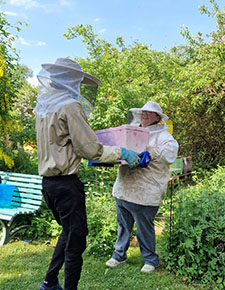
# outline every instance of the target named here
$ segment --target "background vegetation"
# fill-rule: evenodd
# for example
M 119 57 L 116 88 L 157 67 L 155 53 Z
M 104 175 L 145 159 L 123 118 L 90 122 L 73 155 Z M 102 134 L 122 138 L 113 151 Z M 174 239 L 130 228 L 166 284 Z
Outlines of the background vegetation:
M 222 289 L 225 287 L 225 200 L 225 167 L 218 167 L 211 175 L 207 174 L 204 180 L 199 180 L 195 186 L 190 186 L 187 188 L 181 188 L 175 193 L 172 234 L 170 234 L 170 224 L 168 220 L 163 235 L 164 242 L 161 250 L 164 257 L 167 269 L 172 271 L 179 275 L 185 276 L 188 281 L 194 280 L 208 283 L 215 281 L 219 288 Z
M 209 168 L 224 164 L 225 147 L 224 142 L 225 100 L 225 12 L 221 11 L 214 0 L 210 0 L 211 9 L 204 6 L 200 7 L 200 12 L 214 18 L 217 23 L 217 30 L 204 36 L 199 32 L 197 36 L 191 36 L 188 28 L 181 29 L 181 33 L 186 40 L 186 45 L 174 47 L 169 51 L 156 51 L 147 45 L 135 42 L 127 47 L 123 38 L 117 37 L 116 46 L 101 39 L 94 32 L 90 25 L 79 25 L 69 28 L 65 36 L 70 41 L 77 37 L 82 37 L 88 52 L 87 59 L 77 59 L 81 64 L 83 69 L 99 77 L 102 81 L 102 85 L 98 88 L 98 92 L 94 110 L 89 119 L 91 125 L 94 130 L 127 124 L 129 108 L 134 107 L 139 107 L 149 100 L 154 100 L 160 103 L 164 111 L 174 123 L 174 137 L 178 140 L 180 147 L 179 154 L 183 156 L 191 155 L 197 167 Z M 11 26 L 7 21 L 5 17 L 1 12 L 1 57 L 0 74 L 2 87 L 1 92 L 1 118 L 0 122 L 1 138 L 0 149 L 11 156 L 11 163 L 9 164 L 0 152 L 1 166 L 16 171 L 35 171 L 35 166 L 32 162 L 29 168 L 27 162 L 23 167 L 12 166 L 22 154 L 21 148 L 25 144 L 36 145 L 34 123 L 34 109 L 36 102 L 37 90 L 32 88 L 26 81 L 27 76 L 31 75 L 30 70 L 23 66 L 13 64 L 18 57 L 12 49 L 12 43 L 15 37 L 10 37 L 7 31 Z M 14 28 L 20 30 L 19 26 Z
M 90 25 L 78 25 L 69 29 L 65 35 L 69 40 L 81 36 L 89 53 L 87 59 L 78 59 L 84 70 L 98 76 L 103 82 L 99 89 L 98 97 L 95 104 L 95 109 L 90 119 L 90 123 L 94 129 L 99 129 L 121 125 L 127 123 L 128 112 L 131 107 L 139 107 L 149 100 L 153 100 L 159 102 L 165 112 L 174 123 L 174 135 L 180 145 L 179 154 L 184 156 L 192 155 L 194 161 L 205 167 L 224 163 L 225 148 L 224 144 L 225 98 L 225 77 L 224 73 L 225 65 L 225 44 L 224 40 L 225 30 L 225 12 L 220 12 L 216 2 L 211 0 L 212 7 L 211 11 L 202 5 L 200 13 L 206 13 L 217 21 L 217 31 L 205 37 L 200 33 L 195 37 L 191 37 L 187 27 L 180 32 L 186 40 L 186 45 L 174 47 L 169 52 L 152 50 L 149 46 L 136 42 L 126 48 L 125 42 L 121 37 L 117 38 L 117 47 L 99 38 L 93 31 Z
M 95 103 L 95 109 L 88 120 L 94 130 L 117 126 L 127 123 L 129 108 L 142 106 L 146 101 L 151 100 L 159 102 L 165 112 L 174 123 L 174 137 L 178 140 L 180 147 L 179 156 L 192 156 L 196 173 L 196 184 L 187 188 L 177 188 L 174 202 L 173 231 L 172 240 L 169 232 L 170 224 L 167 220 L 160 249 L 164 262 L 161 266 L 182 276 L 186 282 L 195 281 L 206 284 L 217 289 L 225 288 L 224 247 L 225 242 L 224 199 L 224 163 L 225 79 L 225 10 L 221 11 L 214 0 L 210 0 L 211 8 L 201 6 L 200 12 L 214 18 L 217 23 L 217 30 L 204 37 L 200 32 L 194 38 L 186 27 L 180 32 L 186 40 L 186 45 L 174 47 L 169 51 L 156 51 L 147 45 L 136 42 L 128 46 L 122 38 L 118 37 L 115 46 L 98 37 L 90 25 L 79 25 L 69 28 L 64 37 L 70 40 L 81 36 L 88 50 L 88 57 L 77 59 L 83 70 L 99 77 L 102 81 Z M 0 12 L 0 170 L 37 174 L 37 166 L 34 107 L 36 103 L 37 91 L 26 82 L 26 78 L 32 74 L 29 68 L 19 65 L 18 56 L 12 45 L 16 36 L 9 36 L 9 29 L 19 32 L 21 23 L 14 27 L 8 22 L 4 14 Z M 87 254 L 92 254 L 96 257 L 108 255 L 112 252 L 117 230 L 115 207 L 111 192 L 116 175 L 117 168 L 89 168 L 85 159 L 78 175 L 85 184 L 89 230 Z M 61 230 L 43 201 L 41 209 L 32 217 L 32 226 L 20 233 L 22 238 L 45 241 L 57 237 Z M 169 194 L 159 213 L 168 216 L 170 199 Z

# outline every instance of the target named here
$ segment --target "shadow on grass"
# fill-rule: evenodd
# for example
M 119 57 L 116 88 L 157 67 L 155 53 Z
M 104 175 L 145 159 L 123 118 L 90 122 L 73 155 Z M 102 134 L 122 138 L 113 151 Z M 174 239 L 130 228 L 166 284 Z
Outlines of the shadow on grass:
M 14 242 L 0 247 L 0 290 L 34 290 L 38 289 L 39 285 L 43 280 L 51 258 L 53 251 L 53 249 L 46 246 L 42 244 L 29 244 L 21 242 Z
M 140 250 L 138 246 L 131 246 L 128 251 L 128 261 L 114 268 L 109 268 L 105 266 L 105 263 L 109 257 L 103 257 L 99 258 L 92 256 L 84 256 L 84 263 L 81 278 L 79 285 L 79 290 L 93 290 L 97 289 L 108 290 L 124 290 L 128 289 L 135 290 L 177 290 L 204 289 L 202 288 L 195 288 L 189 285 L 188 288 L 185 284 L 181 279 L 177 279 L 174 275 L 163 269 L 160 264 L 158 269 L 150 274 L 141 273 L 140 271 L 144 263 L 140 253 Z
M 141 273 L 140 270 L 144 263 L 138 246 L 131 246 L 128 251 L 128 261 L 124 264 L 112 269 L 105 266 L 105 262 L 110 257 L 100 257 L 90 256 L 85 253 L 83 256 L 84 261 L 78 290 L 151 290 L 181 290 L 204 289 L 202 288 L 195 288 L 191 286 L 186 286 L 181 279 L 177 279 L 174 275 L 166 271 L 160 266 L 157 270 L 150 274 Z M 0 290 L 36 290 L 44 278 L 54 249 L 40 243 L 35 243 L 29 244 L 21 242 L 14 242 L 0 248 Z M 63 287 L 63 268 L 59 276 L 60 283 Z

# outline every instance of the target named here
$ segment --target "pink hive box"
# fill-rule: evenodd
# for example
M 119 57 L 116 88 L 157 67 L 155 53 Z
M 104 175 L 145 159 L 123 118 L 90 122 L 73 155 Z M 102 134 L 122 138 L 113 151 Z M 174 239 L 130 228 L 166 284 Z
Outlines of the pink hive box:
M 112 128 L 111 128 L 95 131 L 96 134 L 99 140 L 103 145 L 116 146 L 124 147 L 127 149 L 135 151 L 139 153 L 146 151 L 146 145 L 148 145 L 149 141 L 149 131 L 147 128 L 143 128 L 135 126 L 127 125 L 124 125 Z M 128 164 L 124 161 L 120 161 L 122 165 L 123 164 Z

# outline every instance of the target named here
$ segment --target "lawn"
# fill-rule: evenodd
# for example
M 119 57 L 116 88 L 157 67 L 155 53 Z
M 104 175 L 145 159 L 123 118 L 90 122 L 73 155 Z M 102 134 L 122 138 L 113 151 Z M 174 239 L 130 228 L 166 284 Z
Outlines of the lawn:
M 128 251 L 128 262 L 113 269 L 106 268 L 105 262 L 109 257 L 95 257 L 84 254 L 84 264 L 78 290 L 95 290 L 99 289 L 104 290 L 164 290 L 207 289 L 202 286 L 186 285 L 185 281 L 171 273 L 165 270 L 162 264 L 157 270 L 149 275 L 139 271 L 143 265 L 143 261 L 140 254 L 139 247 L 133 245 Z M 54 249 L 48 246 L 40 242 L 27 243 L 22 241 L 15 241 L 4 246 L 0 247 L 0 290 L 36 290 L 43 279 L 51 257 Z M 61 285 L 63 286 L 63 269 L 59 277 Z

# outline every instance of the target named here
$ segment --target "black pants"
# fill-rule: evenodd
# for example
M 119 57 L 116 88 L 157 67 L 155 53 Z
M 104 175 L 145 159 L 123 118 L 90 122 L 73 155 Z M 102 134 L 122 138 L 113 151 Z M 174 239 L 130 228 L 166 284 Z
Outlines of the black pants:
M 66 176 L 44 177 L 42 183 L 43 187 L 42 191 L 47 204 L 53 213 L 56 220 L 63 228 L 59 238 L 48 269 L 45 279 L 50 285 L 58 283 L 58 274 L 64 263 L 65 263 L 64 270 L 64 290 L 76 290 L 78 282 L 80 278 L 81 270 L 83 262 L 82 255 L 86 247 L 86 236 L 88 232 L 85 205 L 85 196 L 83 184 L 76 175 L 68 175 Z

